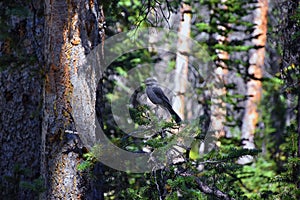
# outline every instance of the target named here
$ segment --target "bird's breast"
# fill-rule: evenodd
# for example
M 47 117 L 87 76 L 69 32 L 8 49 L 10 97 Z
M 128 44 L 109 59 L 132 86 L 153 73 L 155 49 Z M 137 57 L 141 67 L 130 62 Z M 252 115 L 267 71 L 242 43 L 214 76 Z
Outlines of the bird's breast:
M 161 98 L 159 98 L 156 94 L 152 89 L 153 88 L 146 88 L 146 93 L 148 97 L 153 104 L 161 104 L 163 103 Z

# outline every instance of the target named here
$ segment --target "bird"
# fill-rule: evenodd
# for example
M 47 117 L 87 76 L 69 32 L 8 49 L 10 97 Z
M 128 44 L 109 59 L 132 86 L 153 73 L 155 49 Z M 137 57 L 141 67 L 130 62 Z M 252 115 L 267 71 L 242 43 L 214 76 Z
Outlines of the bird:
M 168 98 L 164 93 L 160 87 L 159 88 L 158 83 L 156 79 L 154 78 L 147 78 L 144 82 L 146 85 L 146 92 L 147 96 L 153 104 L 158 105 L 168 110 L 172 117 L 178 125 L 181 121 L 182 121 L 179 115 L 174 111 Z

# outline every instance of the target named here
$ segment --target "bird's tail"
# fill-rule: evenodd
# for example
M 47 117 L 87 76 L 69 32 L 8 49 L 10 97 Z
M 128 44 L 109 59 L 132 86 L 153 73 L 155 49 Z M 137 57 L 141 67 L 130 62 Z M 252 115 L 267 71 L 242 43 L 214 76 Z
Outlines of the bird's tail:
M 177 124 L 179 124 L 182 120 L 176 112 L 175 112 L 171 106 L 168 106 L 168 110 L 172 116 L 173 120 L 174 119 Z

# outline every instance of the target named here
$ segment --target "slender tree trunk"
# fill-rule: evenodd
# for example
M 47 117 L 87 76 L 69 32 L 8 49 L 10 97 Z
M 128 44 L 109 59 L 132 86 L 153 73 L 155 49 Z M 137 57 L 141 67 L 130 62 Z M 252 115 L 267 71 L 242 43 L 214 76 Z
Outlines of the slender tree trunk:
M 224 102 L 224 98 L 226 94 L 225 81 L 226 76 L 228 73 L 228 67 L 224 61 L 229 60 L 229 55 L 227 51 L 220 49 L 216 49 L 216 53 L 218 57 L 217 61 L 215 62 L 217 68 L 213 71 L 216 75 L 214 83 L 216 84 L 212 90 L 211 101 L 212 101 L 211 112 L 211 129 L 214 133 L 214 137 L 218 139 L 225 136 L 224 124 L 226 120 L 226 103 Z M 228 36 L 226 32 L 227 28 L 221 25 L 216 26 L 220 33 L 225 33 L 216 35 L 216 39 L 220 45 L 224 45 L 224 46 L 228 45 Z M 219 5 L 223 12 L 227 12 L 228 9 L 225 3 L 228 0 L 222 0 L 223 5 Z M 218 140 L 217 144 L 219 147 L 220 143 Z
M 103 18 L 96 0 L 90 1 L 73 0 L 69 1 L 59 0 L 45 0 L 45 47 L 44 52 L 46 65 L 45 66 L 45 73 L 46 73 L 44 90 L 42 139 L 42 165 L 41 171 L 44 176 L 46 188 L 46 192 L 40 197 L 43 199 L 76 199 L 87 198 L 86 194 L 89 186 L 85 178 L 77 168 L 78 165 L 82 160 L 83 147 L 90 147 L 95 141 L 95 104 L 96 84 L 95 73 L 91 67 L 82 65 L 86 60 L 87 53 L 100 42 L 100 34 L 99 23 Z M 90 68 L 88 75 L 86 68 Z M 103 195 L 96 198 L 103 199 Z
M 224 125 L 226 121 L 226 103 L 224 102 L 224 98 L 226 94 L 225 81 L 226 77 L 228 73 L 228 68 L 225 61 L 229 59 L 229 55 L 227 51 L 221 49 L 217 49 L 212 53 L 217 53 L 217 58 L 215 61 L 214 75 L 213 79 L 211 83 L 212 86 L 209 91 L 208 98 L 211 104 L 209 107 L 210 113 L 210 124 L 206 138 L 204 142 L 200 144 L 199 153 L 201 155 L 209 151 L 217 146 L 221 145 L 220 141 L 218 141 L 220 138 L 225 136 L 225 132 Z M 226 46 L 228 42 L 228 34 L 226 26 L 221 25 L 224 24 L 229 24 L 222 19 L 217 19 L 223 22 L 216 27 L 219 30 L 217 35 L 210 34 L 210 38 L 213 40 L 217 40 L 218 44 Z M 211 20 L 215 20 L 215 13 L 216 7 L 223 12 L 226 13 L 228 8 L 225 4 L 226 0 L 225 0 L 218 4 L 212 4 L 210 8 L 211 16 Z M 203 167 L 199 166 L 199 170 Z
M 189 60 L 188 57 L 188 53 L 190 50 L 189 42 L 191 29 L 191 6 L 185 3 L 183 3 L 182 2 L 180 11 L 181 17 L 181 19 L 178 30 L 178 34 L 177 49 L 178 47 L 176 58 L 176 66 L 175 87 L 176 96 L 174 99 L 173 107 L 176 112 L 177 110 L 179 115 L 184 121 L 185 115 L 185 111 L 184 109 L 185 105 L 185 101 L 184 96 L 186 91 L 188 76 L 188 64 Z
M 262 89 L 262 84 L 261 80 L 262 76 L 265 54 L 265 49 L 267 29 L 267 22 L 268 0 L 258 0 L 258 7 L 255 12 L 254 22 L 256 25 L 256 30 L 254 31 L 254 35 L 258 35 L 257 39 L 254 39 L 253 43 L 259 48 L 253 51 L 250 57 L 250 64 L 248 72 L 250 78 L 247 84 L 247 94 L 248 98 L 245 105 L 245 111 L 243 119 L 242 132 L 242 140 L 243 148 L 250 149 L 255 148 L 254 142 L 254 138 L 256 126 L 259 116 L 258 109 L 258 105 L 260 101 L 261 97 Z M 252 156 L 245 156 L 237 161 L 241 164 L 245 164 L 253 161 L 253 157 Z

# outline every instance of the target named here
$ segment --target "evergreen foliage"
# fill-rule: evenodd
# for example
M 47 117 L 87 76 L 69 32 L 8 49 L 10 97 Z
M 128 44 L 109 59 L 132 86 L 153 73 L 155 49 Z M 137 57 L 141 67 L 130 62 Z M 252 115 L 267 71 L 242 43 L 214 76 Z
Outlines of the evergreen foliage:
M 285 114 L 287 100 L 281 89 L 285 87 L 283 80 L 276 78 L 263 78 L 263 84 L 264 90 L 263 99 L 259 108 L 261 114 L 255 140 L 257 149 L 252 150 L 242 149 L 240 142 L 240 130 L 242 122 L 243 102 L 248 98 L 239 88 L 239 82 L 229 81 L 226 85 L 227 94 L 224 99 L 228 106 L 228 112 L 226 124 L 231 134 L 231 138 L 222 138 L 220 147 L 203 156 L 197 153 L 199 145 L 206 133 L 201 125 L 191 149 L 186 149 L 187 155 L 183 162 L 172 164 L 168 167 L 150 174 L 134 174 L 119 172 L 112 174 L 114 170 L 106 169 L 110 186 L 107 190 L 107 199 L 113 198 L 121 199 L 222 199 L 217 193 L 201 188 L 201 182 L 213 190 L 226 193 L 230 198 L 241 199 L 295 199 L 298 191 L 294 184 L 297 178 L 293 176 L 293 168 L 299 164 L 299 160 L 296 156 L 296 134 L 295 121 L 286 127 Z M 259 48 L 250 44 L 252 39 L 258 36 L 252 34 L 255 26 L 249 17 L 256 7 L 256 1 L 252 0 L 239 1 L 235 0 L 222 1 L 218 0 L 203 0 L 193 4 L 193 11 L 197 11 L 200 7 L 207 11 L 202 14 L 194 12 L 195 18 L 192 35 L 201 43 L 209 46 L 211 57 L 216 63 L 224 62 L 228 68 L 230 74 L 240 81 L 245 83 L 253 77 L 248 73 L 249 61 L 249 50 Z M 173 124 L 167 123 L 160 123 L 157 134 L 147 141 L 136 140 L 130 137 L 125 138 L 120 135 L 114 125 L 104 125 L 109 130 L 114 129 L 113 134 L 107 134 L 118 146 L 126 147 L 132 151 L 139 151 L 145 145 L 151 148 L 165 147 L 170 139 L 169 130 L 173 128 Z M 123 56 L 113 64 L 106 76 L 110 78 L 112 74 L 128 78 L 126 72 L 131 68 L 155 58 L 155 55 L 151 55 L 145 51 L 139 51 Z M 145 6 L 142 2 L 128 1 L 124 0 L 117 3 L 117 7 L 126 13 L 122 18 L 126 23 L 119 24 L 123 30 L 131 29 L 134 25 L 142 25 L 141 20 L 146 19 L 147 11 L 141 17 L 135 8 Z M 149 125 L 153 122 L 145 114 L 149 108 L 145 105 L 131 110 L 131 115 L 138 125 Z M 236 165 L 237 158 L 248 155 L 255 156 L 255 162 L 249 165 Z M 230 55 L 228 60 L 221 60 L 216 53 L 219 49 L 225 51 Z M 239 35 L 226 40 L 221 44 L 216 38 L 216 34 L 228 38 L 232 35 Z M 108 93 L 113 84 L 117 84 L 112 81 L 103 87 Z M 296 69 L 293 64 L 286 71 Z M 292 76 L 297 76 L 297 73 L 288 73 Z M 115 98 L 112 93 L 106 97 Z M 174 61 L 170 61 L 170 66 L 174 66 Z M 202 32 L 202 37 L 197 36 Z M 221 25 L 225 29 L 219 29 Z M 204 122 L 206 117 L 202 115 Z M 200 166 L 205 170 L 199 170 Z M 173 7 L 174 11 L 178 5 Z M 203 93 L 199 89 L 199 94 Z M 158 122 L 154 118 L 154 123 Z

